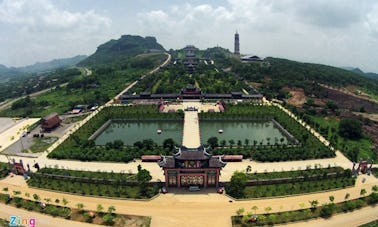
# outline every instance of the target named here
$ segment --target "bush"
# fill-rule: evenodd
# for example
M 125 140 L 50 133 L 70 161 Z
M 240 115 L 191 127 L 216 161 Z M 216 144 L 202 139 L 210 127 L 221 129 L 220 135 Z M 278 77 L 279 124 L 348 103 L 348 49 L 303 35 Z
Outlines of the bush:
M 322 205 L 322 206 L 320 210 L 320 216 L 323 218 L 327 218 L 331 217 L 333 213 L 335 210 L 335 204 L 331 203 L 332 204 L 328 204 Z
M 361 138 L 362 134 L 362 124 L 359 120 L 351 118 L 345 118 L 340 121 L 339 128 L 339 133 L 342 137 L 350 139 L 357 139 Z
M 103 224 L 112 226 L 114 224 L 114 220 L 113 219 L 115 218 L 114 215 L 107 213 L 109 214 L 105 214 L 103 217 Z

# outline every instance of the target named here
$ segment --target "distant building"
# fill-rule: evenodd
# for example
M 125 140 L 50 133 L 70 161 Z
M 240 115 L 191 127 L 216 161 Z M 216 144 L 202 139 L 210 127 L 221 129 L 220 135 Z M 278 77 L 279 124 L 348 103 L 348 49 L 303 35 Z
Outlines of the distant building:
M 255 55 L 249 55 L 241 57 L 241 60 L 245 62 L 258 62 L 263 61 L 261 58 Z
M 193 45 L 188 45 L 184 48 L 185 54 L 184 65 L 186 65 L 188 73 L 193 74 L 195 70 L 196 65 L 197 67 L 198 62 L 198 58 L 197 58 L 195 53 L 197 50 L 197 48 Z
M 234 36 L 234 54 L 239 56 L 240 54 L 240 50 L 239 35 L 237 31 L 236 32 Z
M 50 130 L 60 125 L 61 121 L 62 121 L 57 113 L 52 113 L 47 116 L 41 119 L 41 128 L 46 131 Z

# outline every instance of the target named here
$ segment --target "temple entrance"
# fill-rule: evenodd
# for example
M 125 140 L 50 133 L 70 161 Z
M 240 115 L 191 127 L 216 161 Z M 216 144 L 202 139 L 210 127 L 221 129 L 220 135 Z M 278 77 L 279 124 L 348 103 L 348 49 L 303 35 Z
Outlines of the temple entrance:
M 194 186 L 192 185 L 200 186 L 204 186 L 204 177 L 201 175 L 182 175 L 180 181 L 181 186 Z

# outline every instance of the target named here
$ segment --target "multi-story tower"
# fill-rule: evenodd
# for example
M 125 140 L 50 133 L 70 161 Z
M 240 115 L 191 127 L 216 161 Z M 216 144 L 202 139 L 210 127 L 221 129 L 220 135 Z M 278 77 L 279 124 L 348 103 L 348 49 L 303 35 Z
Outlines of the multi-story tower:
M 234 38 L 234 54 L 236 55 L 240 55 L 240 50 L 239 39 L 239 35 L 237 31 L 236 32 Z

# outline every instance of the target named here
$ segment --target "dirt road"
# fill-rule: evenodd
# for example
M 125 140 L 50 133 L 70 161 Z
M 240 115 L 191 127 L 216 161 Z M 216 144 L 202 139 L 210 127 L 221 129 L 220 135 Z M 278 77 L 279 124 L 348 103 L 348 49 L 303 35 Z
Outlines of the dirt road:
M 251 211 L 251 207 L 256 205 L 258 208 L 257 213 L 265 213 L 265 207 L 271 207 L 273 212 L 299 209 L 302 202 L 306 208 L 310 205 L 308 201 L 313 200 L 318 200 L 320 205 L 329 202 L 329 196 L 334 196 L 336 203 L 344 201 L 346 193 L 350 194 L 350 199 L 359 198 L 361 189 L 366 189 L 368 195 L 371 191 L 372 186 L 378 184 L 378 179 L 372 176 L 359 176 L 355 187 L 340 190 L 277 198 L 258 199 L 241 201 L 236 201 L 224 195 L 217 194 L 210 191 L 202 191 L 190 193 L 185 191 L 180 193 L 175 194 L 169 193 L 148 201 L 121 200 L 73 195 L 31 188 L 28 188 L 21 177 L 9 179 L 11 178 L 0 181 L 0 189 L 7 187 L 9 192 L 16 190 L 21 192 L 24 198 L 27 191 L 30 195 L 37 194 L 42 198 L 51 198 L 53 202 L 57 198 L 61 200 L 64 196 L 69 202 L 68 206 L 75 208 L 77 203 L 83 203 L 86 209 L 96 210 L 97 204 L 102 204 L 105 208 L 111 205 L 115 206 L 117 213 L 126 214 L 145 215 L 152 216 L 152 227 L 162 226 L 166 227 L 173 226 L 191 227 L 216 226 L 231 226 L 231 221 L 230 217 L 240 208 L 244 208 L 246 212 Z M 363 177 L 367 178 L 366 182 L 362 183 Z M 357 222 L 360 218 L 353 219 Z

